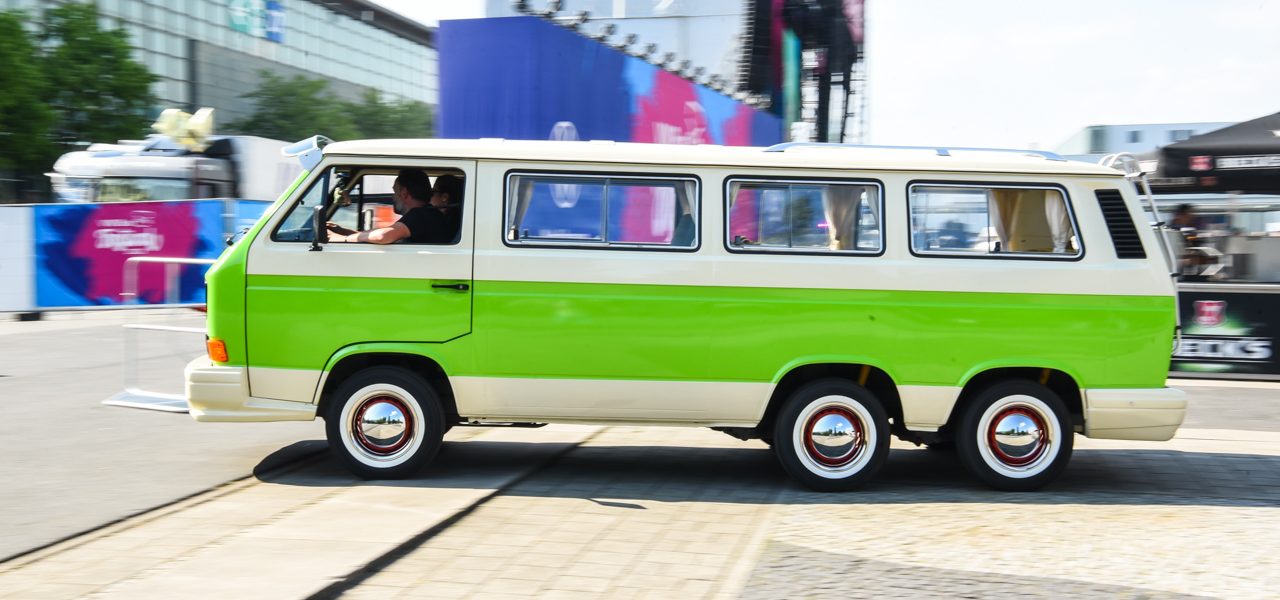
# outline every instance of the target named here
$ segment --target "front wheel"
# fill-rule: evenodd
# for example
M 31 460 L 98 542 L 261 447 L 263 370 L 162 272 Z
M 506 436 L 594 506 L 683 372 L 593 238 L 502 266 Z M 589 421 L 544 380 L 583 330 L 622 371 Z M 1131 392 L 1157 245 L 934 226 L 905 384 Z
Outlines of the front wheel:
M 1029 491 L 1041 487 L 1056 478 L 1067 467 L 1073 447 L 1073 431 L 1065 405 L 1055 392 L 1044 386 L 1030 381 L 1017 380 L 1004 382 L 983 390 L 964 410 L 956 436 L 957 453 L 963 464 L 980 479 L 994 488 L 1007 491 Z
M 371 367 L 355 373 L 336 388 L 326 419 L 326 433 L 331 449 L 350 471 L 364 479 L 397 479 L 411 475 L 432 459 L 440 448 L 445 430 L 444 411 L 438 398 L 428 383 L 415 373 L 399 367 Z
M 774 431 L 774 449 L 784 469 L 801 484 L 818 491 L 840 491 L 852 489 L 869 481 L 883 465 L 888 454 L 890 437 L 887 416 L 878 399 L 866 388 L 845 380 L 832 378 L 819 380 L 804 386 L 793 393 L 779 412 Z

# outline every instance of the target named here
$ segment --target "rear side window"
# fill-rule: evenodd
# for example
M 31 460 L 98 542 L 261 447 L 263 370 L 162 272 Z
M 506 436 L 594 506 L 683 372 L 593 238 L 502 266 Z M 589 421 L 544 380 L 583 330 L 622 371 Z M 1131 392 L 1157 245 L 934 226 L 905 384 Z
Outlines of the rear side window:
M 526 174 L 513 174 L 508 178 L 506 216 L 507 244 L 564 244 L 600 247 L 656 247 L 695 248 L 697 244 L 698 186 L 694 179 L 615 176 Z
M 1077 258 L 1083 254 L 1071 209 L 1065 193 L 1060 188 L 943 184 L 911 184 L 909 199 L 913 253 L 931 255 L 1060 258 Z
M 728 246 L 731 251 L 755 251 L 864 253 L 871 254 L 879 253 L 883 247 L 881 220 L 882 210 L 880 187 L 875 183 L 805 181 L 743 180 L 737 179 L 729 181 L 726 199 L 727 205 Z

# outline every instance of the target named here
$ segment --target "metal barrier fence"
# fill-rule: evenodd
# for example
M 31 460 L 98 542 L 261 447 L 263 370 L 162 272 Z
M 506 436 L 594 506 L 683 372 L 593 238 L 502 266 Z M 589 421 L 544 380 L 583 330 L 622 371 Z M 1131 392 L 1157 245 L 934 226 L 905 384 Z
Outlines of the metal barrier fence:
M 107 405 L 177 413 L 188 413 L 188 407 L 185 395 L 154 391 L 143 389 L 140 382 L 139 365 L 140 361 L 137 335 L 137 331 L 157 331 L 175 333 L 206 334 L 206 328 L 136 323 L 126 323 L 122 361 L 124 390 L 102 402 Z M 125 305 L 141 308 L 178 308 L 182 307 L 201 308 L 203 304 L 185 304 L 179 303 L 152 305 L 137 305 L 138 273 L 143 264 L 163 264 L 165 269 L 164 289 L 166 301 L 177 298 L 178 268 L 184 265 L 210 265 L 216 259 L 178 258 L 143 256 L 127 258 L 124 266 L 122 299 Z

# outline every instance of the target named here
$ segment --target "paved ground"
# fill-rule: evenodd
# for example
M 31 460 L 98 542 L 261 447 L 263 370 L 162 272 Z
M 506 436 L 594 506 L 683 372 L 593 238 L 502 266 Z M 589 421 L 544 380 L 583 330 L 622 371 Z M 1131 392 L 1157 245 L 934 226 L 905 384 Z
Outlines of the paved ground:
M 169 598 L 199 590 L 202 597 L 273 598 L 332 597 L 368 598 L 639 597 L 666 598 L 897 597 L 992 597 L 1017 592 L 1031 597 L 1168 598 L 1187 596 L 1267 598 L 1280 588 L 1280 539 L 1265 532 L 1280 531 L 1280 433 L 1190 429 L 1169 443 L 1104 442 L 1081 439 L 1071 467 L 1060 481 L 1035 494 L 994 493 L 974 482 L 950 454 L 897 446 L 881 478 L 861 492 L 818 495 L 791 484 L 764 446 L 697 429 L 550 426 L 543 429 L 455 429 L 438 462 L 417 478 L 397 483 L 355 481 L 325 458 L 263 481 L 245 481 L 0 566 L 0 598 L 94 597 Z
M 0 559 L 248 475 L 266 457 L 278 453 L 280 459 L 306 447 L 289 447 L 305 440 L 324 440 L 322 423 L 219 424 L 195 423 L 189 416 L 104 406 L 100 402 L 122 389 L 123 322 L 202 326 L 204 316 L 191 310 L 150 312 L 49 313 L 47 320 L 36 322 L 0 321 L 0 457 L 0 483 Z M 182 369 L 188 360 L 202 351 L 203 337 L 191 334 L 141 332 L 142 383 L 151 390 L 182 392 Z
M 119 388 L 119 318 L 87 315 L 38 323 L 0 323 L 0 386 L 7 419 L 0 423 L 0 478 L 8 484 L 0 499 L 0 554 L 23 552 L 89 527 L 101 529 L 0 564 L 0 598 L 343 597 L 606 597 L 705 598 L 880 597 L 941 598 L 994 596 L 1144 598 L 1188 597 L 1267 598 L 1280 592 L 1280 385 L 1179 382 L 1192 395 L 1188 418 L 1178 438 L 1168 443 L 1097 441 L 1078 437 L 1073 463 L 1060 480 L 1036 494 L 991 492 L 964 473 L 953 455 L 897 444 L 881 477 L 861 492 L 817 495 L 791 484 L 765 446 L 698 429 L 556 426 L 539 429 L 454 429 L 438 462 L 413 479 L 396 483 L 356 481 L 323 453 L 279 471 L 269 467 L 323 448 L 321 424 L 197 425 L 186 417 L 104 407 L 97 402 Z M 199 348 L 197 343 L 157 341 L 143 351 L 152 372 L 171 373 Z M 112 523 L 161 504 L 166 507 Z

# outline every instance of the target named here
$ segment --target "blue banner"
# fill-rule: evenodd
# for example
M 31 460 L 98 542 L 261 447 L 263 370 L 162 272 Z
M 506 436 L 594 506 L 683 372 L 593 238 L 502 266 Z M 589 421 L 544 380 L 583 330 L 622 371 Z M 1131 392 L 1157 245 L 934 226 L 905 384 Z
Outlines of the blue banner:
M 442 21 L 439 32 L 440 86 L 439 132 L 445 138 L 475 138 L 601 140 L 660 143 L 746 145 L 769 145 L 783 141 L 782 122 L 776 117 L 568 29 L 531 17 Z
M 256 220 L 270 203 L 248 201 L 200 200 L 96 204 L 58 204 L 34 206 L 35 282 L 37 308 L 79 307 L 121 305 L 129 302 L 124 285 L 125 260 L 137 256 L 176 258 L 217 258 L 225 247 L 228 208 L 237 223 Z M 166 290 L 165 266 L 156 264 L 138 265 L 136 303 L 163 304 L 169 296 L 179 303 L 201 303 L 205 301 L 204 265 L 179 266 L 176 290 Z

